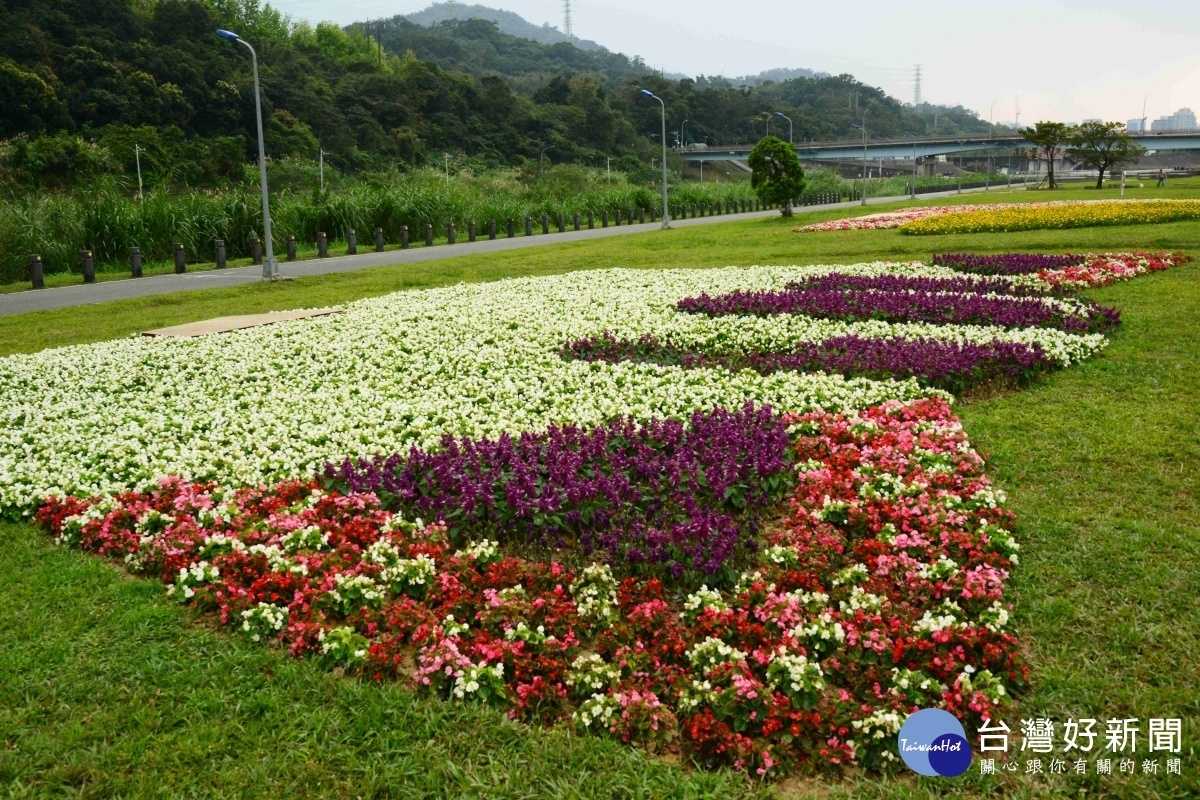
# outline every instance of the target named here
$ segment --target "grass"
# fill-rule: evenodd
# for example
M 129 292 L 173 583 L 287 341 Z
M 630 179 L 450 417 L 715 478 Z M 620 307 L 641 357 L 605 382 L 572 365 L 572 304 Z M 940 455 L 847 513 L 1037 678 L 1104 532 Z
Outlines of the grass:
M 758 794 L 895 799 L 960 796 L 1186 798 L 1200 796 L 1200 767 L 1192 753 L 1200 711 L 1200 418 L 1200 264 L 1089 293 L 1097 301 L 1122 308 L 1123 324 L 1102 356 L 1039 380 L 1032 389 L 959 407 L 965 426 L 1021 520 L 1022 561 L 1013 578 L 1017 622 L 1032 669 L 1032 688 L 1005 719 L 1016 734 L 1022 718 L 1123 718 L 1180 717 L 1184 720 L 1183 776 L 1113 776 L 967 777 L 953 783 L 908 777 L 853 777 L 837 783 L 795 779 L 771 790 L 726 773 L 705 773 L 648 758 L 604 741 L 521 727 L 497 713 L 419 700 L 398 686 L 350 680 L 244 643 L 169 603 L 159 588 L 86 555 L 49 546 L 40 533 L 25 524 L 0 524 L 0 727 L 0 782 L 9 796 L 416 797 L 729 797 Z M 0 352 L 25 352 L 47 346 L 102 340 L 150 327 L 236 312 L 319 305 L 406 288 L 621 265 L 641 267 L 833 262 L 927 256 L 930 248 L 979 250 L 1185 249 L 1200 256 L 1194 223 L 914 240 L 891 231 L 796 235 L 779 219 L 715 225 L 491 256 L 464 258 L 269 285 L 197 292 L 0 319 Z M 1107 192 L 1065 190 L 1056 197 L 1103 197 Z M 1173 192 L 1198 191 L 1176 182 Z

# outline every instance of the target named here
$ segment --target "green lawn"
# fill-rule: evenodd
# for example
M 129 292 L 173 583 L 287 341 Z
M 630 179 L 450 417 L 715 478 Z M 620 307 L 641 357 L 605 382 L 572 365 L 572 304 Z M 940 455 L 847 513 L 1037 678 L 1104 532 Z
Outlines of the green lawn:
M 648 758 L 605 741 L 522 727 L 494 713 L 417 699 L 398 686 L 349 680 L 232 637 L 167 601 L 159 587 L 83 554 L 53 548 L 28 524 L 0 524 L 0 784 L 9 796 L 426 797 L 724 797 L 773 792 L 734 775 L 706 773 Z M 971 796 L 1192 798 L 1200 795 L 1200 764 L 1192 753 L 1200 709 L 1200 265 L 1194 264 L 1090 294 L 1124 311 L 1124 324 L 1100 357 L 1040 380 L 1032 389 L 959 407 L 963 422 L 1021 520 L 1022 559 L 1013 579 L 1017 623 L 1032 669 L 1032 689 L 1005 719 L 1016 732 L 1022 717 L 1078 718 L 1181 717 L 1185 720 L 1183 776 L 966 778 L 954 783 L 906 777 L 786 782 L 780 789 L 790 795 L 829 797 L 936 798 L 950 791 Z M 929 250 L 1184 249 L 1200 256 L 1200 226 L 1191 224 L 915 239 L 890 231 L 797 235 L 780 219 L 726 224 L 348 274 L 0 318 L 0 353 L 106 339 L 153 327 L 231 313 L 329 304 L 406 288 L 589 268 L 840 262 L 929 256 Z M 1177 183 L 1168 190 L 1176 196 L 1200 196 L 1200 187 Z M 1113 193 L 1068 189 L 1052 197 L 1102 197 Z

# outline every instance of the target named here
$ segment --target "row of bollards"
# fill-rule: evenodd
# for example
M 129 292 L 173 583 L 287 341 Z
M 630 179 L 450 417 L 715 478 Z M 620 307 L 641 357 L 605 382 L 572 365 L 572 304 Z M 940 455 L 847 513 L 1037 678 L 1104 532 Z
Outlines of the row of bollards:
M 683 219 L 767 210 L 768 205 L 756 199 L 751 201 L 740 200 L 671 206 L 670 211 L 674 219 Z M 647 209 L 639 208 L 636 212 L 615 210 L 612 220 L 616 226 L 647 223 Z M 80 254 L 80 266 L 84 283 L 95 283 L 95 263 L 93 250 L 82 250 Z M 42 255 L 30 254 L 30 271 L 33 289 L 45 288 Z M 129 256 L 132 278 L 144 276 L 141 249 L 132 246 Z M 176 274 L 185 274 L 187 263 L 185 246 L 176 242 L 173 253 Z M 215 268 L 224 269 L 227 265 L 225 240 L 217 239 L 213 243 Z M 263 240 L 255 237 L 250 243 L 252 264 L 263 264 Z M 330 258 L 328 235 L 319 231 L 316 240 L 318 258 Z M 838 202 L 840 195 L 804 196 L 797 201 L 798 206 L 819 202 Z M 356 230 L 346 230 L 346 255 L 356 255 L 358 251 Z M 285 238 L 286 260 L 290 262 L 297 259 L 296 236 L 290 235 Z M 375 252 L 385 252 L 384 229 L 376 227 L 373 232 Z M 408 249 L 410 245 L 409 226 L 400 226 L 400 249 Z M 566 233 L 568 225 L 566 215 L 560 211 L 554 221 L 558 233 Z M 498 228 L 496 220 L 488 219 L 485 230 L 488 240 L 496 240 Z M 434 231 L 432 224 L 426 224 L 423 231 L 425 247 L 434 245 Z M 457 243 L 457 229 L 451 222 L 446 228 L 446 242 L 452 246 Z M 474 243 L 479 238 L 475 220 L 469 220 L 467 228 L 468 241 Z M 508 218 L 505 230 L 507 238 L 515 238 L 517 227 L 516 218 Z M 552 222 L 549 215 L 542 214 L 540 220 L 541 233 L 548 236 Z M 579 213 L 573 213 L 570 224 L 573 231 L 581 231 L 584 220 Z M 524 216 L 524 236 L 533 236 L 534 224 L 532 216 Z M 596 226 L 596 216 L 592 210 L 586 213 L 586 228 L 592 231 Z M 608 229 L 610 222 L 609 210 L 600 211 L 600 226 Z M 650 223 L 658 221 L 658 211 L 652 208 L 648 211 Z

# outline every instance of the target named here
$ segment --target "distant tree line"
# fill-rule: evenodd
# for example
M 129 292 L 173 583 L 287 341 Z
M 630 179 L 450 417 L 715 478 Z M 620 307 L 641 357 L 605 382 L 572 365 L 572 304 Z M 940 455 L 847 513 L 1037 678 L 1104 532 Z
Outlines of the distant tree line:
M 245 165 L 257 155 L 250 54 L 215 35 L 218 26 L 235 30 L 250 39 L 259 53 L 270 158 L 313 162 L 321 149 L 330 168 L 350 174 L 440 164 L 446 155 L 479 167 L 519 165 L 536 161 L 543 150 L 548 161 L 618 168 L 636 175 L 659 149 L 659 108 L 637 92 L 648 87 L 668 103 L 668 143 L 751 144 L 771 132 L 786 137 L 786 122 L 775 111 L 791 116 L 795 139 L 844 137 L 866 108 L 870 134 L 933 133 L 933 119 L 848 76 L 795 79 L 753 87 L 733 87 L 720 80 L 671 80 L 656 75 L 641 61 L 605 51 L 585 51 L 566 43 L 548 45 L 509 36 L 487 21 L 446 22 L 426 29 L 398 18 L 375 25 L 296 24 L 258 0 L 8 0 L 0 6 L 0 176 L 13 192 L 27 185 L 69 185 L 103 174 L 136 172 L 135 145 L 149 181 L 188 186 L 217 186 L 245 180 Z M 939 114 L 938 133 L 980 132 L 988 125 L 962 109 Z M 382 48 L 371 36 L 381 32 Z

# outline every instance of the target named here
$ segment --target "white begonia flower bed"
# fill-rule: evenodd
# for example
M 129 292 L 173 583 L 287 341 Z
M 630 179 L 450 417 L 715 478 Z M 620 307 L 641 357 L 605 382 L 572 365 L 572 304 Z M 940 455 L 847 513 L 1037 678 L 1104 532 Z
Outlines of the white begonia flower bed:
M 718 349 L 778 349 L 795 342 L 848 334 L 1036 342 L 1063 365 L 1085 357 L 1106 343 L 1102 336 L 1078 336 L 1051 330 L 1006 331 L 980 327 L 827 322 L 795 316 L 711 319 L 674 310 L 677 300 L 705 292 L 781 288 L 791 280 L 832 271 L 956 276 L 952 270 L 921 265 L 873 264 L 847 266 L 730 268 L 705 270 L 605 270 L 404 292 L 348 304 L 344 314 L 192 339 L 127 339 L 0 358 L 0 509 L 28 511 L 52 493 L 89 496 L 148 486 L 162 475 L 248 485 L 312 474 L 328 460 L 436 446 L 444 433 L 477 438 L 543 428 L 552 423 L 595 424 L 616 416 L 684 418 L 694 410 L 757 401 L 786 411 L 858 409 L 893 398 L 904 400 L 932 394 L 912 381 L 847 380 L 839 376 L 779 373 L 764 377 L 751 372 L 563 361 L 558 352 L 565 342 L 610 331 L 619 336 L 653 335 L 708 343 Z

